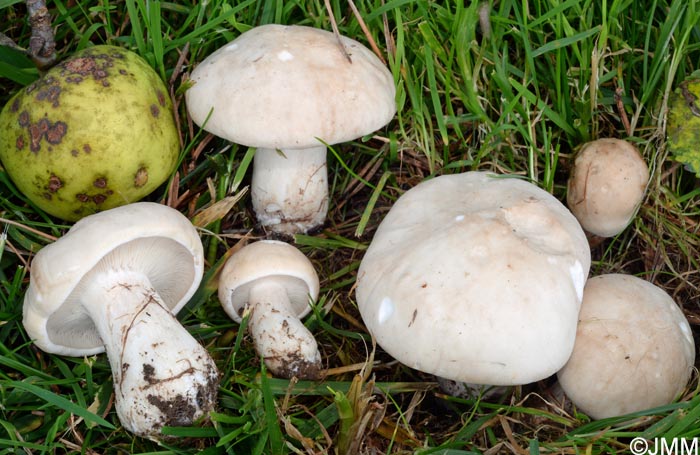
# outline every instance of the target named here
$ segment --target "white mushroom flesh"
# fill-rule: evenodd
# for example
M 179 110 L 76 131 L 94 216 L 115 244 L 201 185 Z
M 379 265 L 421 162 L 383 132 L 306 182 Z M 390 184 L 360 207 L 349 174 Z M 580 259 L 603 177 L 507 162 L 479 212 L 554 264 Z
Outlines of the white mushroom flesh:
M 95 272 L 84 289 L 85 310 L 92 318 L 106 349 L 114 380 L 116 410 L 122 424 L 128 430 L 138 435 L 154 437 L 163 426 L 188 426 L 211 411 L 217 390 L 218 374 L 215 364 L 204 347 L 193 338 L 170 311 L 144 274 L 127 270 L 106 270 Z
M 254 170 L 251 188 L 251 197 L 254 211 L 259 222 L 268 229 L 281 234 L 293 234 L 307 231 L 323 224 L 328 211 L 328 190 L 326 156 L 326 146 L 320 146 L 301 150 L 287 149 L 283 150 L 260 148 L 256 150 L 254 161 Z
M 318 377 L 321 367 L 321 358 L 316 340 L 294 312 L 290 303 L 288 295 L 284 285 L 271 281 L 262 281 L 250 287 L 249 302 L 250 313 L 249 329 L 259 356 L 263 359 L 267 367 L 275 376 L 284 377 L 313 378 Z

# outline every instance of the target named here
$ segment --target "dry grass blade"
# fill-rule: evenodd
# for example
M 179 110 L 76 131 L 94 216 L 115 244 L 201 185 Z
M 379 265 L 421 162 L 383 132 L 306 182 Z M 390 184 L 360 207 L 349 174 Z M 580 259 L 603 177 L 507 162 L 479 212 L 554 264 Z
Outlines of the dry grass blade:
M 324 4 L 329 16 L 330 21 L 333 32 L 336 37 L 338 44 L 340 50 L 349 63 L 352 63 L 352 60 L 344 45 L 342 41 L 331 5 L 329 0 L 324 0 Z

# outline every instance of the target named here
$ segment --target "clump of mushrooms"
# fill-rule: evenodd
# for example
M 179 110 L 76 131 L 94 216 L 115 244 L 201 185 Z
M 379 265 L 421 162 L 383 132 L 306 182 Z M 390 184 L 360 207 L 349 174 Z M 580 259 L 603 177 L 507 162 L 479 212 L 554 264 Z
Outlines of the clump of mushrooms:
M 622 232 L 629 224 L 635 215 L 642 201 L 649 178 L 648 166 L 636 147 L 627 141 L 616 139 L 604 138 L 587 143 L 580 149 L 575 158 L 573 170 L 568 180 L 567 191 L 567 205 L 586 231 L 601 237 L 612 237 Z
M 263 240 L 245 246 L 230 257 L 221 272 L 218 291 L 219 299 L 226 313 L 239 324 L 247 311 L 250 315 L 248 325 L 256 350 L 270 372 L 276 376 L 288 378 L 313 379 L 319 377 L 321 369 L 321 358 L 314 335 L 300 321 L 311 309 L 311 304 L 319 295 L 319 281 L 315 269 L 307 257 L 292 245 L 277 240 Z
M 349 141 L 375 131 L 389 122 L 395 113 L 395 88 L 392 75 L 373 53 L 357 41 L 311 27 L 270 24 L 251 29 L 205 59 L 191 73 L 193 86 L 186 91 L 187 108 L 194 122 L 213 134 L 237 143 L 257 148 L 255 155 L 251 189 L 253 207 L 260 224 L 273 232 L 291 235 L 318 227 L 325 221 L 328 205 L 326 145 Z
M 474 384 L 501 385 L 522 385 L 545 378 L 555 373 L 567 362 L 573 348 L 579 309 L 590 264 L 590 251 L 584 232 L 574 217 L 554 196 L 526 181 L 482 172 L 469 172 L 461 174 L 446 175 L 422 182 L 402 195 L 381 222 L 363 258 L 358 272 L 356 295 L 361 316 L 371 334 L 385 351 L 407 366 L 448 379 Z
M 671 297 L 662 289 L 643 279 L 623 274 L 606 274 L 589 279 L 585 287 L 574 349 L 570 359 L 558 373 L 558 380 L 564 392 L 579 409 L 595 419 L 617 416 L 667 404 L 676 399 L 686 386 L 691 375 L 695 358 L 695 346 L 691 328 L 683 313 Z
M 162 426 L 188 426 L 209 413 L 215 405 L 219 378 L 217 367 L 204 347 L 197 342 L 174 316 L 195 292 L 202 278 L 204 261 L 201 241 L 193 225 L 178 211 L 157 203 L 142 202 L 123 206 L 85 217 L 76 223 L 63 237 L 41 249 L 32 261 L 30 282 L 24 301 L 23 324 L 32 341 L 42 350 L 59 355 L 84 356 L 107 352 L 114 380 L 116 412 L 123 426 L 135 434 L 156 440 L 161 439 Z

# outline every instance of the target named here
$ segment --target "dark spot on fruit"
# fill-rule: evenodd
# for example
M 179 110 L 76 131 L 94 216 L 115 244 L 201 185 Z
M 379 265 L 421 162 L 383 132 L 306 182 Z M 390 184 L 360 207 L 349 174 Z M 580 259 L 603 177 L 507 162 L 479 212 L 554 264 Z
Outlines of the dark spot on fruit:
M 11 112 L 13 113 L 18 111 L 20 105 L 20 101 L 19 98 L 15 98 L 11 106 Z
M 76 73 L 85 76 L 91 73 L 95 68 L 96 64 L 93 58 L 83 57 L 79 57 L 68 61 L 64 63 L 64 68 L 72 73 Z
M 83 147 L 83 151 L 87 154 L 89 154 L 91 151 L 91 146 L 88 144 L 84 144 Z
M 49 193 L 43 193 L 43 197 L 48 200 L 52 200 L 52 195 Z
M 159 116 L 160 110 L 155 104 L 150 105 L 150 109 L 152 116 L 157 118 Z
M 119 72 L 121 75 L 126 75 L 129 73 L 126 70 L 122 69 L 120 69 Z
M 42 130 L 42 123 L 41 121 L 38 123 L 29 125 L 30 145 L 30 150 L 35 153 L 39 152 L 41 148 L 40 143 L 44 133 L 45 133 L 45 130 Z M 45 118 L 41 120 L 46 120 Z
M 82 82 L 83 81 L 83 77 L 81 76 L 74 76 L 72 77 L 70 76 L 65 79 L 67 83 L 73 83 L 78 84 Z
M 21 150 L 24 148 L 25 144 L 24 136 L 23 135 L 19 135 L 16 140 L 16 146 L 17 150 Z
M 96 79 L 103 79 L 107 77 L 109 75 L 108 74 L 105 70 L 101 69 L 99 69 L 94 71 L 93 76 Z
M 104 203 L 107 198 L 107 196 L 105 195 L 99 194 L 92 197 L 93 202 L 98 205 Z
M 70 152 L 73 157 L 77 157 L 79 153 L 76 149 L 72 149 L 71 152 Z
M 43 138 L 50 144 L 55 145 L 60 144 L 67 131 L 67 124 L 61 121 L 58 121 L 52 124 L 46 117 L 44 117 L 34 124 L 29 124 L 28 129 L 30 144 L 30 150 L 35 153 L 38 153 L 41 149 L 41 142 Z M 53 150 L 49 146 L 49 151 Z
M 111 85 L 110 84 L 107 80 L 103 80 L 102 79 L 101 84 L 103 87 L 107 87 Z
M 63 122 L 59 121 L 49 127 L 45 134 L 48 142 L 53 145 L 59 144 L 65 135 L 67 131 L 67 125 Z
M 146 168 L 142 167 L 140 168 L 139 168 L 134 178 L 134 186 L 138 188 L 139 188 L 145 185 L 148 181 L 148 172 Z
M 61 88 L 57 85 L 49 85 L 42 89 L 37 93 L 36 98 L 37 101 L 47 101 L 51 103 L 53 107 L 57 107 L 59 104 L 59 97 L 61 93 Z
M 80 193 L 76 195 L 76 199 L 81 202 L 84 203 L 88 202 L 90 199 L 91 198 L 87 195 L 83 193 Z
M 93 182 L 93 186 L 97 187 L 98 188 L 105 188 L 107 184 L 106 178 L 100 177 Z
M 30 123 L 30 119 L 28 111 L 24 111 L 19 114 L 18 120 L 18 124 L 23 128 L 27 127 Z
M 62 182 L 59 177 L 54 174 L 52 174 L 49 179 L 47 188 L 49 192 L 54 193 L 58 191 L 62 186 Z
M 157 94 L 157 98 L 159 103 L 161 107 L 165 107 L 166 103 L 166 99 L 164 94 L 160 91 L 158 91 Z

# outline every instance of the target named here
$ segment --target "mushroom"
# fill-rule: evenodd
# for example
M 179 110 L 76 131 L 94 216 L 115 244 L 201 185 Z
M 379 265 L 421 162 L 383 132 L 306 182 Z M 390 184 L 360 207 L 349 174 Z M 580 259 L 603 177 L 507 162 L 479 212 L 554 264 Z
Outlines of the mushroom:
M 219 299 L 225 311 L 234 321 L 241 323 L 245 314 L 249 313 L 248 325 L 256 350 L 270 372 L 276 376 L 288 378 L 313 379 L 319 376 L 321 368 L 321 358 L 315 338 L 300 320 L 311 310 L 310 303 L 318 297 L 319 289 L 318 277 L 309 259 L 293 246 L 277 240 L 262 240 L 245 246 L 230 257 L 221 272 L 218 291 Z
M 648 166 L 635 146 L 625 140 L 603 138 L 585 144 L 576 155 L 573 170 L 568 180 L 567 193 L 567 205 L 586 231 L 601 237 L 612 237 L 623 231 L 634 217 L 642 201 L 649 178 Z
M 326 31 L 309 27 L 270 24 L 253 28 L 209 56 L 192 71 L 191 78 L 194 85 L 186 91 L 187 108 L 194 122 L 213 134 L 240 144 L 256 147 L 251 188 L 252 203 L 259 222 L 273 232 L 291 235 L 323 225 L 328 207 L 326 145 L 349 141 L 372 132 L 388 123 L 395 113 L 395 88 L 392 75 L 374 54 L 358 42 Z
M 166 86 L 153 69 L 137 54 L 115 46 L 101 45 L 83 49 L 52 68 L 40 79 L 19 91 L 4 107 L 0 116 L 0 160 L 18 189 L 37 206 L 53 216 L 72 221 L 93 213 L 140 200 L 153 191 L 169 178 L 176 166 L 180 151 L 180 146 L 173 108 Z
M 361 316 L 371 334 L 386 352 L 409 367 L 444 378 L 474 384 L 499 385 L 521 385 L 545 378 L 559 370 L 567 360 L 573 348 L 577 319 L 584 285 L 590 265 L 590 250 L 584 233 L 571 213 L 551 194 L 526 181 L 482 172 L 468 172 L 462 174 L 446 175 L 422 182 L 402 195 L 381 222 L 363 258 L 358 272 L 356 295 Z
M 187 426 L 208 414 L 215 404 L 218 386 L 218 371 L 207 351 L 193 338 L 174 316 L 195 292 L 202 278 L 203 262 L 202 244 L 193 225 L 178 211 L 157 203 L 142 202 L 123 206 L 85 217 L 76 223 L 63 237 L 41 249 L 32 261 L 30 282 L 24 301 L 23 324 L 32 341 L 45 352 L 71 356 L 88 356 L 106 351 L 114 379 L 116 411 L 124 428 L 140 436 L 158 441 L 162 426 Z
M 675 301 L 662 289 L 640 278 L 622 274 L 607 274 L 590 278 L 585 287 L 574 349 L 570 359 L 558 373 L 558 380 L 564 392 L 579 409 L 595 419 L 617 416 L 667 404 L 673 401 L 685 388 L 692 373 L 695 357 L 695 344 L 689 323 Z

